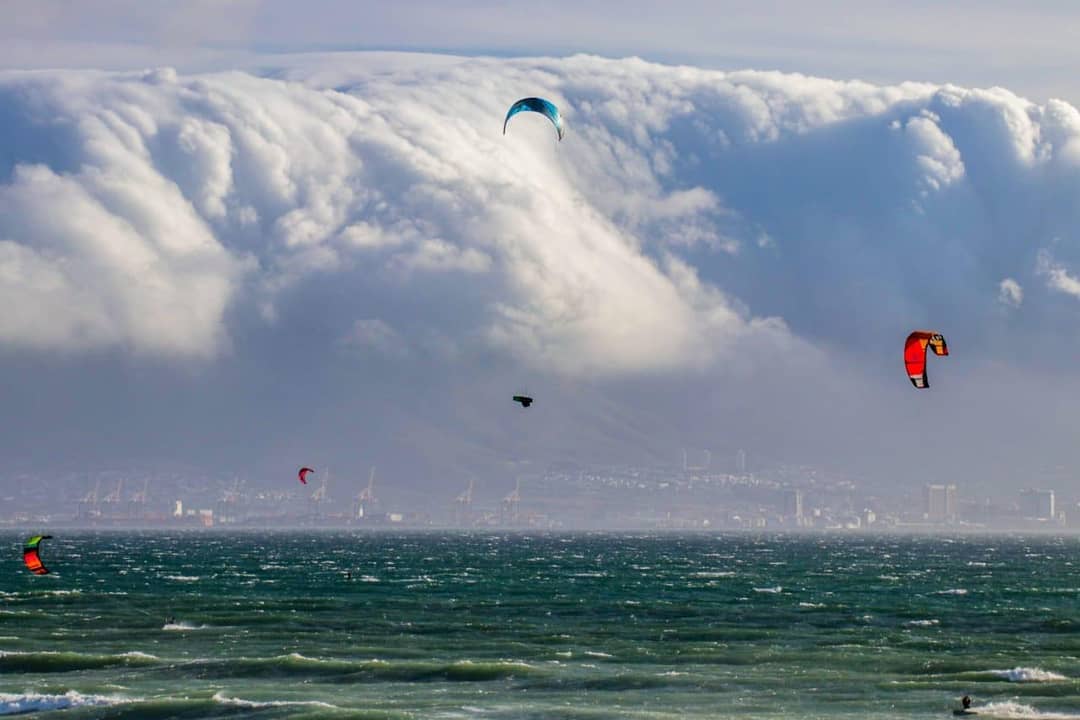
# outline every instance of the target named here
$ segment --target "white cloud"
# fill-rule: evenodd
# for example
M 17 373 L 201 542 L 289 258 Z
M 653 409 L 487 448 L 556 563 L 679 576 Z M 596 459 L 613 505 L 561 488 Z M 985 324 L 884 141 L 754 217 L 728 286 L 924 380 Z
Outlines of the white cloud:
M 369 349 L 390 357 L 405 357 L 408 353 L 408 344 L 404 337 L 386 322 L 378 318 L 366 318 L 355 321 L 350 329 L 340 340 L 340 344 L 348 349 L 363 351 Z
M 1017 281 L 1012 278 L 1004 278 L 999 284 L 998 302 L 1009 307 L 1018 307 L 1022 304 L 1024 295 L 1022 287 Z
M 782 456 L 865 452 L 868 468 L 918 445 L 931 466 L 972 473 L 972 456 L 1003 477 L 1014 435 L 1053 451 L 1036 421 L 1061 394 L 1039 369 L 1075 358 L 1075 314 L 1055 293 L 1080 294 L 1080 112 L 1062 101 L 1037 105 L 1009 92 L 917 83 L 883 86 L 776 73 L 724 72 L 586 57 L 508 60 L 347 53 L 267 59 L 261 71 L 196 74 L 169 71 L 0 73 L 0 364 L 30 378 L 24 385 L 51 389 L 56 405 L 26 394 L 6 412 L 27 420 L 4 448 L 51 435 L 53 407 L 84 405 L 69 427 L 125 425 L 153 451 L 200 427 L 199 453 L 244 427 L 252 444 L 280 431 L 282 456 L 338 441 L 342 457 L 434 447 L 415 477 L 442 477 L 447 456 L 466 467 L 509 455 L 549 459 L 597 447 L 665 456 L 685 442 L 758 443 Z M 899 363 L 899 340 L 917 326 L 941 329 L 966 361 L 938 363 L 932 393 L 913 393 Z M 561 144 L 541 117 L 521 116 L 504 138 L 501 118 L 510 102 L 525 94 L 548 95 L 562 106 L 569 131 Z M 1010 422 L 981 427 L 969 413 L 1021 366 L 1030 381 L 1007 401 Z M 515 426 L 490 408 L 508 406 L 507 389 L 530 386 L 543 400 Z M 116 359 L 131 354 L 208 360 L 190 374 L 139 359 L 139 372 Z M 1003 330 L 1046 352 L 1019 355 L 999 341 Z M 146 423 L 144 392 L 170 411 Z M 301 428 L 294 420 L 297 401 L 318 409 Z M 103 409 L 102 396 L 124 396 L 129 384 L 139 387 L 114 409 Z M 980 453 L 994 432 L 1004 438 L 994 459 Z M 930 408 L 948 423 L 919 423 Z M 98 434 L 102 454 L 121 443 Z
M 484 253 L 473 248 L 460 249 L 456 246 L 437 238 L 422 240 L 411 254 L 396 257 L 395 260 L 400 267 L 411 270 L 443 271 L 448 270 L 457 270 L 465 272 L 481 273 L 487 271 L 491 265 L 491 258 Z
M 1080 299 L 1080 279 L 1070 274 L 1064 266 L 1056 261 L 1048 250 L 1043 249 L 1038 252 L 1036 270 L 1038 274 L 1046 277 L 1046 284 L 1048 288 Z
M 1032 269 L 1033 248 L 1052 233 L 1070 241 L 1080 183 L 1080 114 L 1061 101 L 1038 106 L 1008 92 L 911 83 L 888 87 L 775 73 L 723 72 L 578 56 L 561 60 L 499 60 L 350 55 L 294 59 L 263 77 L 237 72 L 189 76 L 169 70 L 129 73 L 52 72 L 0 74 L 0 104 L 10 166 L 0 170 L 0 292 L 13 310 L 0 319 L 0 337 L 8 346 L 75 350 L 122 347 L 149 354 L 211 357 L 226 348 L 237 324 L 275 317 L 292 289 L 349 283 L 365 304 L 359 315 L 406 312 L 407 344 L 438 335 L 456 347 L 481 341 L 540 369 L 572 374 L 611 375 L 727 366 L 734 350 L 805 341 L 862 347 L 915 322 L 962 322 L 976 329 L 997 321 L 978 305 L 988 283 L 998 285 L 1002 303 L 1019 305 L 1026 273 L 1041 272 L 1052 287 L 1071 293 L 1073 277 L 1047 259 Z M 561 144 L 540 118 L 522 117 L 502 136 L 501 116 L 512 99 L 535 92 L 561 104 L 569 131 Z M 358 308 L 347 303 L 327 313 L 356 318 Z
M 152 174 L 139 178 L 135 166 L 127 176 L 118 169 L 86 169 L 74 175 L 60 176 L 43 166 L 19 166 L 10 184 L 0 187 L 0 296 L 5 311 L 0 316 L 0 340 L 9 346 L 45 349 L 76 350 L 119 344 L 135 351 L 170 355 L 209 356 L 221 349 L 226 338 L 222 316 L 247 266 L 242 258 L 229 255 L 173 189 Z

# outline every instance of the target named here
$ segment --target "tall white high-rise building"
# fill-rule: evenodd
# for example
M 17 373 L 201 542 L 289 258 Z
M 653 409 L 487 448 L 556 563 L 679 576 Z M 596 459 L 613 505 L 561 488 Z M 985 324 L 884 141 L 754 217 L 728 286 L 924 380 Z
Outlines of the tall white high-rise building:
M 1046 489 L 1028 489 L 1021 492 L 1021 507 L 1023 516 L 1040 519 L 1052 519 L 1056 518 L 1055 495 L 1054 490 Z
M 790 488 L 784 492 L 784 504 L 783 513 L 785 516 L 794 518 L 800 520 L 804 517 L 803 501 L 804 499 L 802 490 L 797 488 Z
M 947 485 L 937 484 L 928 484 L 923 487 L 924 515 L 931 522 L 944 522 L 954 520 L 956 516 L 956 486 L 952 484 Z

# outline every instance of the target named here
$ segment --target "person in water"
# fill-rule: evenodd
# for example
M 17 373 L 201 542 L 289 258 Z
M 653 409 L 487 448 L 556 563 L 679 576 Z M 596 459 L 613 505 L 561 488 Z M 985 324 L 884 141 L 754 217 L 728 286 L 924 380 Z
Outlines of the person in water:
M 169 615 L 171 616 L 166 616 L 165 621 L 165 625 L 171 625 L 175 624 L 175 620 L 173 616 Z
M 971 700 L 970 696 L 966 695 L 961 699 L 963 709 L 966 710 L 970 709 L 971 705 Z

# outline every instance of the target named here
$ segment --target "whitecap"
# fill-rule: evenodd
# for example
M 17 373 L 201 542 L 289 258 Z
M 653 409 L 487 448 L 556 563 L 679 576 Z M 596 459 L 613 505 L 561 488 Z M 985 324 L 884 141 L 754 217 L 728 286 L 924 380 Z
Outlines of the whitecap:
M 70 690 L 63 694 L 45 694 L 30 692 L 20 694 L 6 693 L 0 693 L 0 715 L 10 715 L 34 712 L 43 712 L 80 707 L 116 705 L 135 701 L 128 698 L 97 695 L 85 695 L 74 690 Z
M 218 692 L 211 698 L 216 702 L 226 705 L 258 709 L 263 708 L 297 706 L 318 707 L 330 709 L 338 709 L 337 706 L 325 702 L 312 700 L 304 701 L 277 700 L 263 701 L 255 701 L 238 698 L 233 698 L 225 696 L 222 692 Z
M 1001 670 L 990 670 L 989 672 L 999 677 L 1007 680 L 1011 682 L 1051 682 L 1067 680 L 1067 677 L 1058 673 L 1037 668 L 1023 667 L 1014 667 L 1016 668 Z
M 1031 706 L 1011 701 L 995 702 L 975 708 L 981 715 L 987 715 L 998 718 L 1007 718 L 1013 720 L 1080 720 L 1080 715 L 1067 713 L 1041 711 Z
M 169 631 L 181 631 L 202 630 L 207 629 L 211 626 L 203 625 L 197 625 L 186 622 L 176 622 L 172 623 L 167 623 L 162 626 L 162 630 Z

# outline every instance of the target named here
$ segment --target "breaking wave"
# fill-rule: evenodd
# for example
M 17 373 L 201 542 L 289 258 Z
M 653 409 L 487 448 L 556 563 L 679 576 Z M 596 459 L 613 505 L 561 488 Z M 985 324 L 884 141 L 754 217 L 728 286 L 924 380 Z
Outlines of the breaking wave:
M 285 707 L 298 706 L 319 707 L 329 709 L 340 709 L 336 706 L 322 701 L 293 701 L 281 700 L 255 701 L 238 698 L 228 697 L 222 692 L 217 692 L 212 698 L 215 702 L 226 705 L 258 709 L 277 707 Z
M 1041 711 L 1031 706 L 1011 701 L 990 703 L 976 708 L 980 715 L 985 715 L 997 718 L 1005 718 L 1017 720 L 1080 720 L 1080 714 Z
M 136 651 L 112 655 L 97 655 L 72 652 L 41 651 L 37 652 L 11 651 L 0 651 L 0 674 L 7 672 L 26 673 L 52 673 L 99 669 L 118 666 L 136 666 L 156 664 L 160 660 L 155 656 Z
M 1011 682 L 1025 683 L 1038 682 L 1053 682 L 1067 680 L 1067 677 L 1058 673 L 1037 668 L 1020 667 L 1016 667 L 1011 669 L 988 671 L 996 676 Z
M 14 715 L 95 706 L 109 706 L 135 702 L 131 699 L 113 696 L 91 695 L 85 695 L 74 690 L 70 690 L 63 694 L 44 694 L 31 692 L 22 694 L 0 693 L 0 715 Z

